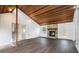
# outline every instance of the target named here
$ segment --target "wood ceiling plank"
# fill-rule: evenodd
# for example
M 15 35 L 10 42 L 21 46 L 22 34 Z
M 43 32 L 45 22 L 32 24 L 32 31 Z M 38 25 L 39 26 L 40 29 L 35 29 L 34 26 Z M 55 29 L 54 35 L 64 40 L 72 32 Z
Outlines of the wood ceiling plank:
M 59 23 L 59 22 L 68 22 L 68 21 L 73 21 L 73 14 L 74 14 L 74 9 L 73 9 L 73 5 L 60 5 L 58 6 L 58 5 L 56 6 L 56 5 L 52 5 L 50 6 L 50 5 L 48 5 L 44 7 L 37 7 L 34 5 L 35 6 L 31 5 L 30 6 L 28 5 L 28 7 L 25 7 L 25 6 L 21 6 L 21 8 L 20 8 L 24 13 L 31 17 L 33 20 L 40 24 L 40 25 L 45 23 Z M 44 6 L 44 5 L 41 5 L 41 6 Z M 37 5 L 38 6 L 38 5 Z M 60 8 L 61 7 L 61 8 Z M 22 8 L 22 9 L 21 8 Z
M 13 8 L 12 9 L 11 13 L 15 8 L 15 5 L 0 5 L 0 13 L 9 13 L 9 11 L 10 13 L 9 8 Z
M 72 6 L 61 6 L 56 8 L 55 8 L 48 11 L 44 13 L 39 14 L 39 15 L 48 14 L 55 13 L 59 11 L 63 11 L 62 10 L 70 8 Z M 38 16 L 37 14 L 36 16 Z
M 40 10 L 30 15 L 33 16 L 34 16 L 42 14 L 51 10 L 52 9 L 54 9 L 59 7 L 61 6 L 52 5 L 54 6 L 50 5 L 52 6 L 48 6 L 44 8 L 43 8 Z
M 45 24 L 56 24 L 61 23 L 72 22 L 72 20 L 70 19 L 56 19 L 52 21 L 46 21 Z M 43 22 L 39 22 L 40 25 L 43 25 L 45 23 Z M 60 22 L 60 20 L 61 20 L 61 21 Z
M 59 9 L 50 11 L 47 13 L 36 16 L 34 17 L 41 18 L 50 17 L 59 13 L 61 14 L 62 13 L 69 11 L 71 12 L 73 10 L 72 7 L 70 8 L 62 9 L 61 7 L 59 11 Z
M 2 6 L 4 5 L 0 6 L 0 13 L 2 13 L 4 7 Z
M 4 4 L 3 11 L 4 13 L 8 13 L 9 11 L 8 10 L 8 6 L 5 6 Z
M 65 20 L 73 20 L 71 16 L 72 16 L 72 14 L 70 15 L 65 16 L 67 17 L 62 17 L 61 15 L 57 17 L 52 19 L 53 18 L 49 19 L 44 19 L 41 21 L 40 19 L 39 21 L 40 23 L 45 22 L 52 22 L 57 21 L 61 19 L 62 21 L 62 19 Z
M 66 18 L 58 18 L 51 20 L 47 21 L 49 22 L 53 22 L 63 20 L 63 21 L 66 20 L 72 20 L 72 17 L 69 17 L 72 15 L 68 16 L 67 15 L 68 19 Z
M 64 16 L 69 15 L 74 13 L 74 10 L 69 10 L 71 11 L 66 11 L 62 13 L 53 14 L 49 16 L 48 14 L 46 17 L 41 16 L 43 17 L 38 16 L 40 17 L 35 17 L 37 18 L 41 19 L 39 20 L 46 19 L 51 19 L 52 17 L 52 19 L 61 15 L 64 17 Z M 72 17 L 72 16 L 71 15 L 71 17 Z
M 19 5 L 19 8 L 26 11 L 29 15 L 41 9 L 46 7 L 46 5 L 24 5 L 26 6 L 21 6 L 21 8 Z M 24 7 L 24 9 L 22 8 Z

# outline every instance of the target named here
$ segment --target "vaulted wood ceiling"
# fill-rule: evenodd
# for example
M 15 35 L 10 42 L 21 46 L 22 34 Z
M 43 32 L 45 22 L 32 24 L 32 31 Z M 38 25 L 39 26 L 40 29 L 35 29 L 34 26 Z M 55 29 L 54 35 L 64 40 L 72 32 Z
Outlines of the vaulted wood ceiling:
M 29 16 L 35 21 L 41 25 L 46 24 L 55 24 L 59 23 L 72 22 L 73 20 L 74 9 L 72 5 L 22 5 L 18 7 L 20 8 L 19 9 L 23 11 L 23 12 Z
M 8 13 L 13 11 L 16 7 L 17 6 L 11 5 L 0 5 L 0 13 Z M 9 10 L 12 9 L 11 11 Z
M 55 24 L 68 22 L 72 22 L 73 20 L 74 10 L 76 9 L 72 8 L 75 6 L 71 5 L 19 5 L 18 8 L 24 12 L 24 13 L 30 17 L 39 24 L 41 25 L 48 24 Z M 17 7 L 14 5 L 0 5 L 0 13 L 6 13 L 11 12 Z M 12 9 L 10 12 L 9 9 Z

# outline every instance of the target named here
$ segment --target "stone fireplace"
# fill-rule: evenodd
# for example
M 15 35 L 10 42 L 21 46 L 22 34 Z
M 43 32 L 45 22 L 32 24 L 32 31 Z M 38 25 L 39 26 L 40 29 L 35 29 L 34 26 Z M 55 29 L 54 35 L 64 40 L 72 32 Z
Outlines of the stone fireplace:
M 56 24 L 51 24 L 49 25 L 44 25 L 40 27 L 42 28 L 41 35 L 39 36 L 43 37 L 52 38 L 58 38 L 58 25 Z
M 48 37 L 51 38 L 57 38 L 57 28 L 49 28 L 48 31 Z

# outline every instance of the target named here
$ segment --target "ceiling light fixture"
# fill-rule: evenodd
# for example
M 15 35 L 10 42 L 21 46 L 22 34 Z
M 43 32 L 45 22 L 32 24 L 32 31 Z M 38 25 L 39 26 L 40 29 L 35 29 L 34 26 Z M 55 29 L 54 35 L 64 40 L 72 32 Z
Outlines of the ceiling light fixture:
M 9 11 L 12 11 L 11 7 L 10 9 L 9 7 Z

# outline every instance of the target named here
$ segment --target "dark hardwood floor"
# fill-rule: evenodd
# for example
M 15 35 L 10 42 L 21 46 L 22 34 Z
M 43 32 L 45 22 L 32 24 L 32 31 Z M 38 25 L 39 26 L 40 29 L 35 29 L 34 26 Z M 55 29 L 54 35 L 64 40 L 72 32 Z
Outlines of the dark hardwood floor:
M 78 52 L 72 40 L 58 39 L 42 38 L 37 38 L 33 39 L 23 40 L 19 42 L 19 46 L 15 48 L 13 47 L 8 48 L 6 49 L 0 50 L 0 53 L 78 53 Z

